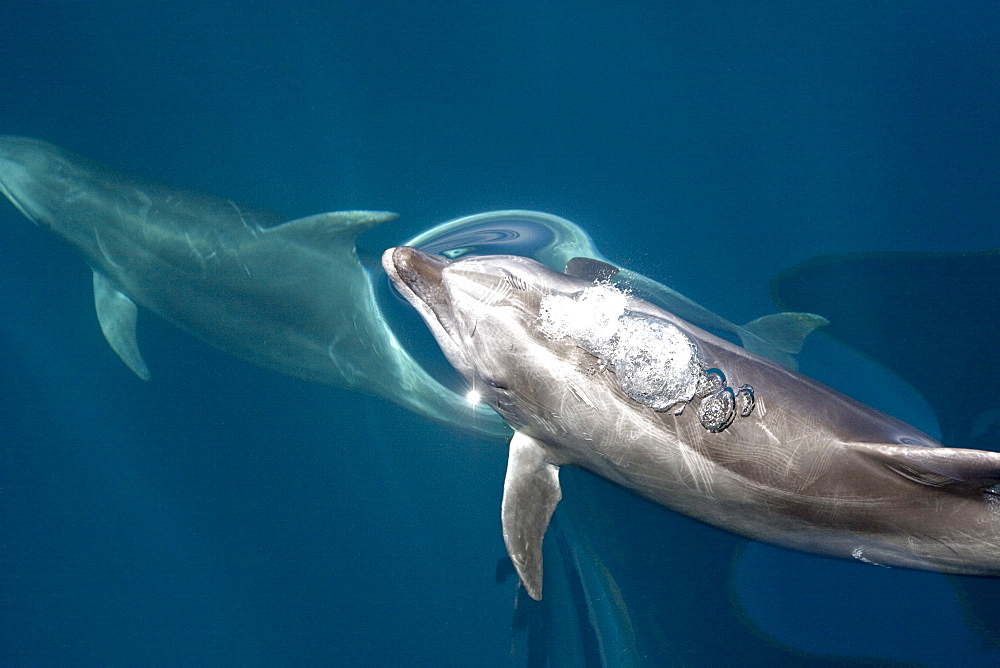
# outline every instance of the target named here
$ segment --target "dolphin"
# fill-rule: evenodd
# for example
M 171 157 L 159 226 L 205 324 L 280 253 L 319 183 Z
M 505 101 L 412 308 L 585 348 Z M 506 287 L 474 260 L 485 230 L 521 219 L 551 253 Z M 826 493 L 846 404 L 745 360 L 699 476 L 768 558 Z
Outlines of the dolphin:
M 678 292 L 635 271 L 612 266 L 598 249 L 587 232 L 569 220 L 549 213 L 527 210 L 499 210 L 465 216 L 438 225 L 425 231 L 403 244 L 455 259 L 471 254 L 482 255 L 505 253 L 530 257 L 560 272 L 571 261 L 582 269 L 604 273 L 604 278 L 638 293 L 682 318 L 709 330 L 734 337 L 747 349 L 795 370 L 797 363 L 792 355 L 800 352 L 806 335 L 828 323 L 826 318 L 811 313 L 785 312 L 762 316 L 741 326 L 729 321 Z
M 0 190 L 26 217 L 60 235 L 81 253 L 93 272 L 95 306 L 102 331 L 114 351 L 143 380 L 151 377 L 136 340 L 137 305 L 143 306 L 173 324 L 220 349 L 252 363 L 304 379 L 375 394 L 426 417 L 496 439 L 508 433 L 501 420 L 487 408 L 469 406 L 464 399 L 432 378 L 404 349 L 386 323 L 375 300 L 372 283 L 355 250 L 355 237 L 375 225 L 396 218 L 396 214 L 380 211 L 336 211 L 288 221 L 276 213 L 222 199 L 139 180 L 111 170 L 45 142 L 22 137 L 0 136 Z
M 869 563 L 971 575 L 1000 576 L 1000 453 L 945 447 L 916 429 L 798 373 L 707 332 L 650 303 L 604 283 L 556 272 L 531 259 L 513 256 L 481 256 L 450 260 L 402 246 L 385 251 L 381 263 L 392 281 L 423 318 L 447 358 L 474 391 L 513 428 L 501 512 L 505 546 L 528 594 L 539 600 L 542 593 L 542 540 L 560 497 L 559 467 L 577 465 L 669 508 L 733 533 L 791 548 Z

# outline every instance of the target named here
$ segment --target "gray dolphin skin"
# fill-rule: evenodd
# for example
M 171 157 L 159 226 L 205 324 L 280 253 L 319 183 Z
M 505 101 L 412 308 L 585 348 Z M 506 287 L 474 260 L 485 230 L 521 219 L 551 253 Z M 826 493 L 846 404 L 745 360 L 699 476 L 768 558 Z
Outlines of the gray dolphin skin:
M 431 419 L 494 438 L 509 433 L 496 415 L 484 407 L 470 407 L 462 398 L 436 381 L 405 351 L 384 320 L 376 302 L 370 277 L 355 252 L 355 238 L 362 232 L 397 215 L 379 211 L 342 211 L 325 213 L 286 222 L 280 215 L 218 198 L 137 180 L 38 140 L 8 136 L 0 137 L 0 190 L 27 218 L 56 232 L 80 252 L 93 271 L 95 304 L 100 325 L 111 347 L 140 378 L 150 378 L 136 341 L 137 303 L 218 348 L 250 362 L 297 377 L 378 395 Z
M 448 360 L 487 404 L 513 427 L 502 505 L 503 538 L 522 583 L 532 598 L 542 598 L 542 538 L 560 497 L 559 466 L 577 465 L 669 508 L 743 536 L 801 550 L 871 563 L 969 575 L 1000 576 L 1000 453 L 945 447 L 908 425 L 706 331 L 610 285 L 552 271 L 531 259 L 513 256 L 473 256 L 451 261 L 406 246 L 385 251 L 382 264 L 395 285 L 425 320 Z
M 530 256 L 550 268 L 561 271 L 572 261 L 585 270 L 589 267 L 608 272 L 608 279 L 631 290 L 637 290 L 671 312 L 697 325 L 729 333 L 737 337 L 745 348 L 795 370 L 797 363 L 792 355 L 800 352 L 806 336 L 817 328 L 828 324 L 825 318 L 809 313 L 786 312 L 766 315 L 740 326 L 725 319 L 674 290 L 638 273 L 625 268 L 610 267 L 586 231 L 564 218 L 543 212 L 524 210 L 500 210 L 466 216 L 443 223 L 423 232 L 402 245 L 416 247 L 429 252 L 440 252 L 453 260 L 466 254 L 487 255 L 494 236 L 501 241 L 519 237 L 528 224 L 534 237 L 540 237 L 546 242 L 528 252 L 513 252 L 517 255 Z

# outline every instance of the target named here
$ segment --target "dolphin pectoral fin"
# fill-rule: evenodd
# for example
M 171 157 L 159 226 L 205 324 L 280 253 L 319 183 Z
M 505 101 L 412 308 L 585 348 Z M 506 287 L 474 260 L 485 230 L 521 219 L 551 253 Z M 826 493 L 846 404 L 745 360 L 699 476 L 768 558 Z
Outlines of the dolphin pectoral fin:
M 95 271 L 93 275 L 94 294 L 96 311 L 102 331 L 109 344 L 127 366 L 143 380 L 149 380 L 150 376 L 148 368 L 139 351 L 136 338 L 137 307 L 132 300 L 115 287 L 107 277 Z
M 318 248 L 326 248 L 331 246 L 342 248 L 346 240 L 352 240 L 366 230 L 380 223 L 393 220 L 399 216 L 395 213 L 382 211 L 360 211 L 340 211 L 328 212 L 289 221 L 267 230 L 266 234 L 279 234 L 304 244 Z
M 818 328 L 828 325 L 829 321 L 823 317 L 812 313 L 790 312 L 783 312 L 760 317 L 748 323 L 742 327 L 776 347 L 783 352 L 793 354 L 800 353 L 805 339 L 811 332 Z
M 1000 483 L 1000 453 L 958 448 L 882 445 L 866 445 L 862 447 L 866 454 L 895 473 L 921 485 L 938 488 L 948 492 L 965 496 L 980 496 L 987 493 L 997 495 L 995 489 Z
M 535 600 L 541 600 L 542 582 L 542 550 L 543 538 L 553 513 L 562 495 L 558 478 L 559 467 L 545 460 L 545 445 L 520 432 L 515 432 L 510 444 L 508 464 L 505 481 L 502 508 L 502 521 L 504 541 L 514 566 L 528 594 Z

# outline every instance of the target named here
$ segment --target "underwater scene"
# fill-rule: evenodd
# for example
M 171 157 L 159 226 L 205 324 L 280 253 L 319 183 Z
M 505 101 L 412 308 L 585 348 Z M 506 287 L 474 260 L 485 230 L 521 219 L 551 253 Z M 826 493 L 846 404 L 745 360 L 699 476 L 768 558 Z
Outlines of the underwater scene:
M 1000 13 L 993 3 L 775 2 L 300 2 L 134 3 L 75 0 L 10 0 L 0 10 L 0 506 L 0 661 L 3 665 L 994 666 L 1000 659 L 1000 405 L 996 389 L 1000 280 Z

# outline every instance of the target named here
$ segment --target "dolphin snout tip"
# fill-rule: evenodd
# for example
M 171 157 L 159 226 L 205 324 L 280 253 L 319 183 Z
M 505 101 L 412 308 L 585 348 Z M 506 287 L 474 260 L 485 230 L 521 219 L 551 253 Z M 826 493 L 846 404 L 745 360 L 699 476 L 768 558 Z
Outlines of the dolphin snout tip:
M 381 263 L 384 269 L 389 273 L 395 266 L 394 258 L 397 251 L 404 247 L 390 247 L 384 251 L 381 257 Z
M 418 249 L 406 246 L 388 248 L 382 255 L 382 264 L 387 273 L 405 279 L 405 275 L 418 275 L 426 279 L 439 278 L 443 268 L 449 264 L 449 260 L 439 256 L 429 254 Z

